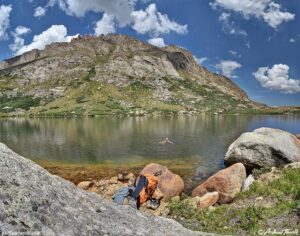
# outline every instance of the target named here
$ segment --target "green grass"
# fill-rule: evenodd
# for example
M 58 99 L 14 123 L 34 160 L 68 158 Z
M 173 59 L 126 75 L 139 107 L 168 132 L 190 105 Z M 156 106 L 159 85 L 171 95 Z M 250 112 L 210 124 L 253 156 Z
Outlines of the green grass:
M 280 177 L 269 184 L 264 184 L 256 182 L 252 185 L 248 191 L 243 192 L 238 195 L 233 204 L 227 204 L 215 207 L 215 210 L 207 209 L 201 211 L 195 208 L 190 198 L 180 201 L 171 201 L 168 206 L 170 210 L 170 216 L 178 219 L 182 218 L 187 219 L 182 223 L 186 226 L 194 230 L 224 234 L 249 235 L 257 235 L 259 230 L 266 230 L 271 227 L 283 227 L 291 229 L 300 229 L 299 225 L 295 225 L 290 219 L 300 213 L 300 169 L 284 169 Z M 271 207 L 264 204 L 254 204 L 259 196 L 271 203 Z M 281 219 L 274 225 L 268 223 L 271 219 L 276 223 L 276 219 Z
M 27 96 L 21 97 L 23 96 L 18 96 L 16 97 L 9 98 L 7 97 L 0 97 L 0 110 L 3 112 L 9 112 L 13 111 L 17 108 L 20 108 L 25 110 L 29 110 L 30 107 L 34 107 L 39 105 L 40 101 L 41 100 L 37 98 L 35 99 L 31 97 Z M 4 110 L 5 107 L 9 107 L 9 109 L 6 109 Z

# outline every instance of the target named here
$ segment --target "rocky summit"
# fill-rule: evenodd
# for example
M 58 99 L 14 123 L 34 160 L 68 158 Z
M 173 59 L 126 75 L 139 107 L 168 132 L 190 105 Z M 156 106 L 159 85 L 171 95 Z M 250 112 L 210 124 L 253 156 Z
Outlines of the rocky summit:
M 242 90 L 228 78 L 210 72 L 205 68 L 197 64 L 192 54 L 185 49 L 174 46 L 159 48 L 124 35 L 107 35 L 105 36 L 80 36 L 69 43 L 54 43 L 48 46 L 43 50 L 33 50 L 22 55 L 3 61 L 0 65 L 0 113 L 4 114 L 19 115 L 26 114 L 52 116 L 83 115 L 109 115 L 118 114 L 141 115 L 156 113 L 171 113 L 179 114 L 209 112 L 217 113 L 230 112 L 246 112 L 250 110 L 265 108 L 265 106 L 251 101 L 243 90 Z
M 193 232 L 184 228 L 178 223 L 169 219 L 144 214 L 132 208 L 123 206 L 119 206 L 109 202 L 97 195 L 80 189 L 70 182 L 56 176 L 50 174 L 45 170 L 31 161 L 18 155 L 4 145 L 0 143 L 0 235 L 44 235 L 48 236 L 55 235 L 76 235 L 80 236 L 87 235 L 212 235 L 198 232 Z

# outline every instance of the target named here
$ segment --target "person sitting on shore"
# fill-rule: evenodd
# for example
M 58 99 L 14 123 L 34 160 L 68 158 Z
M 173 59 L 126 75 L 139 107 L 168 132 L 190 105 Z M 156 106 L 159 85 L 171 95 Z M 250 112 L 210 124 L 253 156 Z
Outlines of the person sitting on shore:
M 165 140 L 161 141 L 160 144 L 175 144 L 166 137 Z

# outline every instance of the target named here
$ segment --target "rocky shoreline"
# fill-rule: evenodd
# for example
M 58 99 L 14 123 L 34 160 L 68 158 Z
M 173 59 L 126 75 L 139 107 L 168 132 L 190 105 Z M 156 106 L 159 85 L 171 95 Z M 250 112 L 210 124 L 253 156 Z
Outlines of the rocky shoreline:
M 23 232 L 29 234 L 36 231 L 40 235 L 58 235 L 62 233 L 66 235 L 201 235 L 208 234 L 187 230 L 176 222 L 165 218 L 172 218 L 191 229 L 214 233 L 246 235 L 253 234 L 268 227 L 283 226 L 293 227 L 294 232 L 300 230 L 295 226 L 300 225 L 300 143 L 299 136 L 291 134 L 281 130 L 266 128 L 262 128 L 241 135 L 229 148 L 225 158 L 226 168 L 213 175 L 206 180 L 199 183 L 190 196 L 183 194 L 184 188 L 184 182 L 181 177 L 171 172 L 167 167 L 153 163 L 144 167 L 140 174 L 151 174 L 157 171 L 162 171 L 158 186 L 159 191 L 153 197 L 162 201 L 160 207 L 156 210 L 147 209 L 147 205 L 143 205 L 140 212 L 128 206 L 118 206 L 111 202 L 112 197 L 120 187 L 132 185 L 137 175 L 130 173 L 121 173 L 113 178 L 88 180 L 79 183 L 76 188 L 72 183 L 50 174 L 39 166 L 13 152 L 4 145 L 0 143 L 0 197 L 0 234 L 9 235 L 16 232 Z
M 175 204 L 183 204 L 188 201 L 195 209 L 213 211 L 224 204 L 234 205 L 236 197 L 250 189 L 252 184 L 257 183 L 271 182 L 280 177 L 282 168 L 295 168 L 300 170 L 300 146 L 299 135 L 293 135 L 281 130 L 266 128 L 262 128 L 242 135 L 230 146 L 225 157 L 225 163 L 230 167 L 221 170 L 197 186 L 192 192 L 191 197 L 182 194 L 184 187 L 180 188 L 182 190 L 170 196 L 165 194 L 159 195 L 159 199 L 162 199 L 161 206 L 155 211 L 148 209 L 145 203 L 141 210 L 155 215 L 174 218 L 170 212 L 170 205 Z M 110 179 L 95 181 L 86 181 L 78 184 L 79 188 L 96 193 L 110 200 L 117 190 L 122 187 L 128 185 L 128 182 L 134 181 L 135 176 L 131 173 L 126 176 L 121 173 Z M 143 169 L 151 169 L 152 173 L 166 167 L 156 164 L 150 164 Z M 162 178 L 160 182 L 169 189 L 176 187 L 176 183 L 166 181 Z M 259 170 L 266 170 L 260 174 Z M 143 174 L 144 170 L 139 173 Z M 165 188 L 162 192 L 166 192 Z

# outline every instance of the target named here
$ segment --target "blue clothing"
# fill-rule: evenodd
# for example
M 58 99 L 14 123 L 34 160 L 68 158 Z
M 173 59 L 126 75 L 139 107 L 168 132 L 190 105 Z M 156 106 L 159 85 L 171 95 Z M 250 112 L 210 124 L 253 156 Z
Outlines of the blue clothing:
M 124 186 L 126 187 L 122 187 L 119 189 L 117 191 L 113 197 L 113 201 L 118 204 L 121 205 L 123 205 L 124 200 L 129 197 L 129 191 L 132 190 L 133 192 L 134 188 L 132 187 Z

